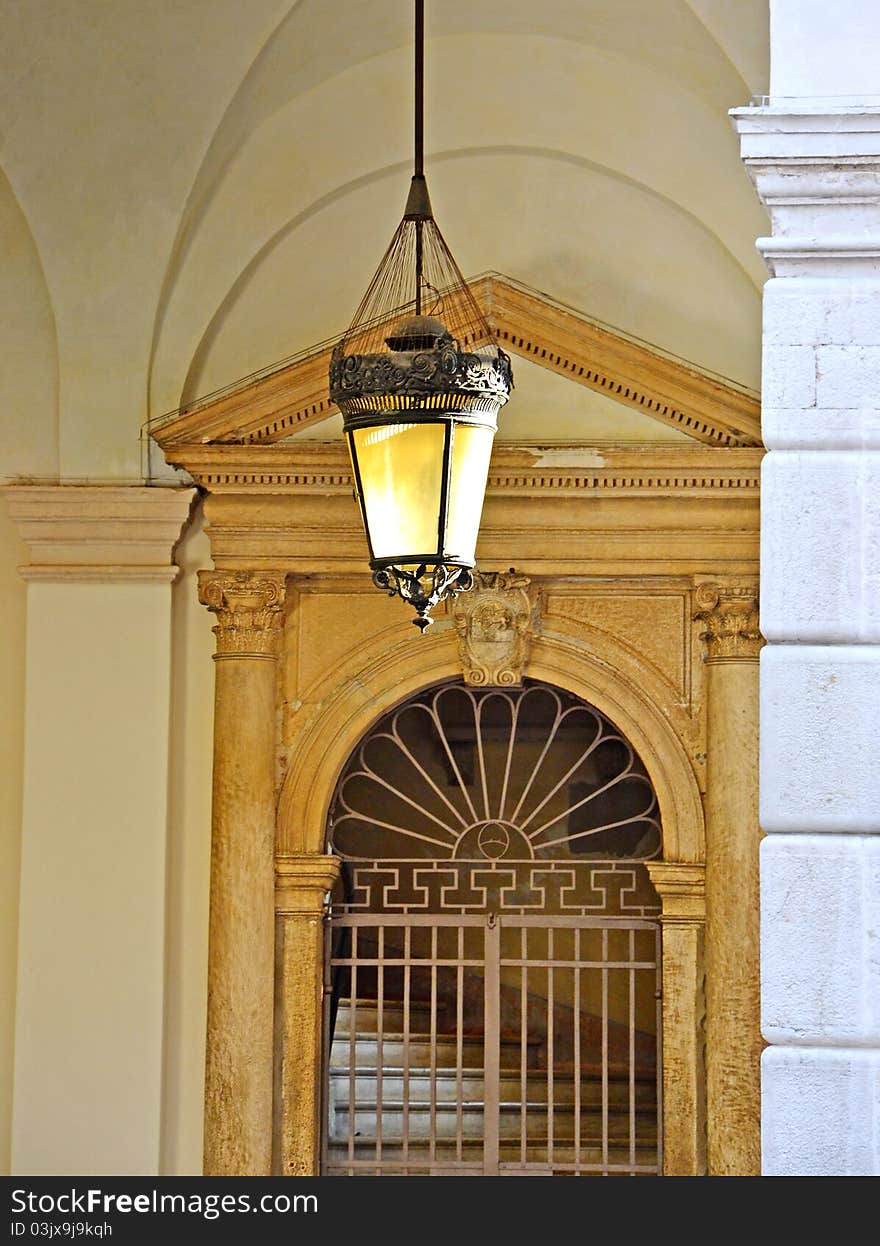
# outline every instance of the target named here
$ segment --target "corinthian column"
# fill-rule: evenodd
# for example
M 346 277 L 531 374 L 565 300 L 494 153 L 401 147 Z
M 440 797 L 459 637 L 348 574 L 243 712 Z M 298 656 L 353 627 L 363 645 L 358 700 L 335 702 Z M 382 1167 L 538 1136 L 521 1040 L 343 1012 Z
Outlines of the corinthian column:
M 273 1062 L 275 745 L 275 667 L 285 590 L 284 574 L 271 572 L 200 572 L 199 598 L 216 616 L 214 751 L 206 1068 L 204 1168 L 207 1175 L 267 1175 L 271 1174 Z
M 708 1167 L 711 1175 L 748 1175 L 760 1173 L 760 1037 L 758 826 L 758 659 L 762 641 L 758 627 L 758 598 L 756 582 L 700 584 L 696 591 L 697 618 L 704 626 L 702 637 L 706 644 L 708 722 L 706 818 L 706 946 Z

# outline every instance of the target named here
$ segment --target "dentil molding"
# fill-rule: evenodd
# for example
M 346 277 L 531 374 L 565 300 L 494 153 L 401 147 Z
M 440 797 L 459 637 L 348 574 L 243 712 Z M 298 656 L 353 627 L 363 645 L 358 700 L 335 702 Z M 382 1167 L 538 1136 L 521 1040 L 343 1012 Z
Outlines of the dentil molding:
M 500 444 L 494 447 L 487 482 L 488 496 L 542 497 L 548 494 L 578 497 L 595 494 L 629 497 L 691 497 L 723 494 L 758 497 L 763 448 L 721 449 L 699 445 L 647 446 L 539 446 Z M 311 442 L 276 445 L 195 444 L 179 447 L 180 461 L 196 482 L 214 496 L 228 494 L 351 496 L 353 484 L 349 454 L 341 438 L 331 443 Z
M 690 436 L 710 447 L 757 446 L 761 443 L 758 395 L 700 370 L 696 366 L 649 347 L 500 274 L 488 274 L 471 282 L 471 290 L 496 338 L 506 351 L 529 359 L 575 383 L 604 394 Z M 168 461 L 186 466 L 192 448 L 208 444 L 271 445 L 285 440 L 301 429 L 324 421 L 337 410 L 328 394 L 329 349 L 318 347 L 287 363 L 279 364 L 159 420 L 151 428 Z

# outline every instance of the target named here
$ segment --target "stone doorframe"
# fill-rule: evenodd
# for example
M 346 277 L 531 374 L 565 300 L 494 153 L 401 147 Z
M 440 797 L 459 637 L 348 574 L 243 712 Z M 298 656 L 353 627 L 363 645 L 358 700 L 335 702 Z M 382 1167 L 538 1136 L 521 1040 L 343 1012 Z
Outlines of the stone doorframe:
M 757 668 L 758 450 L 681 447 L 572 452 L 584 465 L 571 467 L 524 448 L 502 448 L 493 460 L 482 525 L 480 564 L 489 573 L 515 567 L 541 594 L 543 609 L 525 672 L 593 703 L 627 735 L 646 765 L 657 792 L 664 828 L 664 859 L 651 868 L 663 904 L 665 1169 L 670 1174 L 755 1172 L 759 1152 L 757 892 Z M 471 670 L 459 648 L 463 633 L 448 613 L 421 639 L 402 611 L 370 586 L 345 452 L 336 446 L 260 447 L 225 445 L 174 451 L 207 493 L 205 508 L 216 570 L 201 573 L 200 597 L 217 618 L 212 858 L 204 1169 L 211 1175 L 315 1173 L 319 1148 L 321 921 L 337 863 L 324 852 L 325 820 L 337 775 L 358 739 L 385 709 L 427 685 Z
M 418 639 L 404 650 L 378 645 L 354 677 L 337 686 L 325 709 L 302 736 L 280 795 L 276 867 L 279 931 L 277 995 L 281 1034 L 277 1171 L 304 1176 L 318 1171 L 321 1124 L 316 1108 L 322 1057 L 319 999 L 314 988 L 323 975 L 323 948 L 320 933 L 325 894 L 338 870 L 338 859 L 324 855 L 327 815 L 339 773 L 362 737 L 384 712 L 428 686 L 462 674 L 459 656 L 451 633 L 427 652 Z M 681 743 L 658 707 L 632 682 L 572 639 L 546 635 L 533 638 L 528 675 L 575 694 L 607 715 L 633 745 L 645 765 L 657 793 L 664 833 L 664 860 L 647 867 L 662 901 L 663 1027 L 663 1121 L 665 1172 L 678 1175 L 696 1175 L 705 1171 L 706 1154 L 703 965 L 705 842 L 702 804 L 694 770 Z M 604 643 L 605 657 L 614 647 Z

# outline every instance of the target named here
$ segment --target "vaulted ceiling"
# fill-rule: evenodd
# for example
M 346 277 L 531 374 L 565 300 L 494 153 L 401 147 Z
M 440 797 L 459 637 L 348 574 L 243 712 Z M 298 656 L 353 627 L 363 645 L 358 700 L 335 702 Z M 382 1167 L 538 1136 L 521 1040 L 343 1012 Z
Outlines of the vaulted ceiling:
M 0 69 L 0 213 L 6 254 L 0 280 L 2 475 L 103 479 L 135 478 L 143 468 L 139 435 L 144 422 L 331 336 L 345 326 L 398 220 L 407 188 L 410 148 L 411 0 L 152 0 L 113 0 L 0 0 L 0 18 L 15 37 L 4 41 Z M 428 6 L 427 155 L 432 198 L 439 222 L 467 276 L 493 270 L 690 363 L 754 389 L 759 380 L 761 266 L 752 245 L 766 223 L 739 161 L 727 110 L 767 87 L 767 2 L 751 0 L 445 0 Z M 539 417 L 545 441 L 674 437 L 648 416 L 528 363 L 518 369 L 517 418 L 530 428 Z

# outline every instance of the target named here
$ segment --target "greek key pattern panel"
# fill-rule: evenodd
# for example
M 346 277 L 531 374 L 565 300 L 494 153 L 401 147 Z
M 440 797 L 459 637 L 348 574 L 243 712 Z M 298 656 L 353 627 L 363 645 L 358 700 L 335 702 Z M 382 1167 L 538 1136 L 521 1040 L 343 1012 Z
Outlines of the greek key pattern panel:
M 457 914 L 507 913 L 630 918 L 657 917 L 661 909 L 643 863 L 611 860 L 583 862 L 488 861 L 478 862 L 421 860 L 384 860 L 347 862 L 343 866 L 343 886 L 333 905 L 333 915 L 362 913 L 405 914 L 432 913 Z

